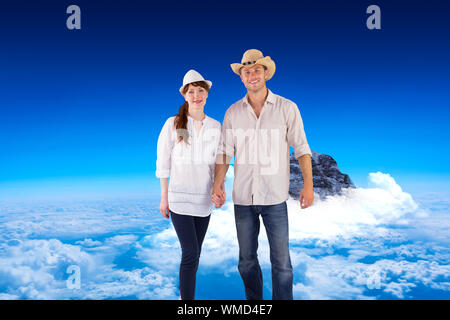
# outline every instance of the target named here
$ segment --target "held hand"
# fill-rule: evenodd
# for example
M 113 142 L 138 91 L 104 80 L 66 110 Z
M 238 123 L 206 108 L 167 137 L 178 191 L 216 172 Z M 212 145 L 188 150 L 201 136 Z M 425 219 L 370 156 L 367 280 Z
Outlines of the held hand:
M 314 199 L 314 195 L 313 188 L 303 188 L 302 192 L 301 192 L 299 201 L 302 209 L 305 209 L 309 207 L 313 204 Z
M 220 184 L 216 183 L 214 183 L 212 198 L 212 200 L 214 203 L 216 208 L 218 208 L 222 207 L 225 202 L 226 198 L 226 194 L 225 190 L 224 183 Z
M 169 212 L 168 199 L 167 195 L 162 195 L 161 197 L 160 208 L 160 212 L 162 216 L 168 219 L 169 217 Z

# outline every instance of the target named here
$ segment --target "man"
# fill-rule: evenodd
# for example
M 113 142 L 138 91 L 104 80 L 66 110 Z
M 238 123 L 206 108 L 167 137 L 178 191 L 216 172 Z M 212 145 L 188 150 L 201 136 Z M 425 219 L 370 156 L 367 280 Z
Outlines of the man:
M 304 187 L 300 195 L 300 205 L 302 209 L 307 208 L 312 205 L 314 199 L 312 173 L 311 155 L 299 110 L 295 103 L 271 92 L 266 86 L 266 81 L 273 77 L 275 70 L 275 64 L 269 56 L 264 57 L 261 51 L 252 49 L 245 52 L 240 63 L 231 64 L 232 70 L 239 75 L 247 90 L 247 95 L 232 105 L 226 112 L 222 128 L 222 134 L 216 164 L 212 199 L 217 207 L 221 207 L 225 201 L 225 192 L 223 184 L 231 159 L 235 155 L 233 196 L 235 220 L 239 245 L 239 261 L 238 268 L 244 283 L 246 298 L 250 300 L 261 300 L 263 296 L 262 274 L 257 257 L 258 239 L 260 224 L 259 216 L 261 216 L 265 227 L 270 247 L 270 258 L 272 266 L 272 299 L 293 299 L 293 275 L 289 252 L 288 219 L 286 202 L 288 198 L 289 182 L 289 145 L 294 147 L 295 156 L 300 165 L 304 181 Z

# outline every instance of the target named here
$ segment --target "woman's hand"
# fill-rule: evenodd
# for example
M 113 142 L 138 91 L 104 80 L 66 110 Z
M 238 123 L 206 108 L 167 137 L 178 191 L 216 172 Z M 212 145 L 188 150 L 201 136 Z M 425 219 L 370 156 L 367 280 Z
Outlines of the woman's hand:
M 226 194 L 225 190 L 224 183 L 220 184 L 216 183 L 214 183 L 213 191 L 212 200 L 214 203 L 216 208 L 221 208 L 225 202 L 226 198 Z
M 160 210 L 162 216 L 168 219 L 169 217 L 169 209 L 168 200 L 168 196 L 166 193 L 165 195 L 161 195 Z

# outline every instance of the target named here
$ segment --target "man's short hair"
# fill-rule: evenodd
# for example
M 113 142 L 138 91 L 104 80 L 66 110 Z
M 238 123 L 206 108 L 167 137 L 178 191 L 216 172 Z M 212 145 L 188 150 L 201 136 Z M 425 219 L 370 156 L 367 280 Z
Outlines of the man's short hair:
M 261 64 L 259 65 L 262 66 L 263 66 L 264 70 L 268 70 L 266 66 Z M 243 67 L 239 69 L 239 72 L 241 75 L 241 71 Z

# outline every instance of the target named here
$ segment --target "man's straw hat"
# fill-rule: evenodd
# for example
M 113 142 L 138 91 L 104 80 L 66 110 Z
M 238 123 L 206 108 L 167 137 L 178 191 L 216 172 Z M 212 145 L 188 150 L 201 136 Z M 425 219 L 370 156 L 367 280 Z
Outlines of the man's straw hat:
M 234 63 L 230 65 L 232 69 L 236 74 L 240 75 L 240 69 L 245 66 L 245 67 L 250 66 L 257 64 L 262 65 L 266 67 L 268 71 L 268 76 L 267 80 L 271 79 L 275 72 L 276 67 L 274 61 L 268 56 L 264 57 L 261 51 L 254 49 L 250 49 L 245 52 L 242 58 L 241 63 Z

